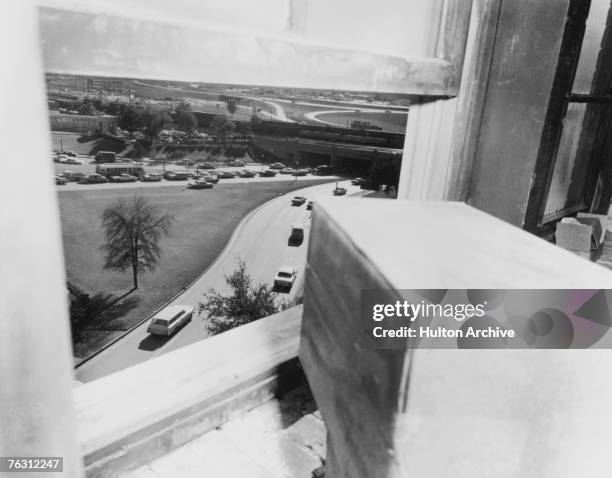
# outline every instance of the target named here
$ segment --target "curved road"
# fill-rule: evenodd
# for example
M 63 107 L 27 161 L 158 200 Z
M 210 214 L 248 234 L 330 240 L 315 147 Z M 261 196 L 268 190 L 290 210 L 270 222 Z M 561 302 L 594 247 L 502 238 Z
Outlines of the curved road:
M 244 260 L 254 282 L 262 282 L 271 283 L 278 268 L 282 265 L 292 265 L 298 269 L 297 279 L 289 294 L 279 294 L 285 299 L 292 300 L 302 292 L 310 225 L 311 212 L 306 210 L 306 205 L 297 207 L 290 205 L 290 199 L 295 195 L 304 195 L 310 200 L 322 195 L 329 196 L 334 188 L 334 182 L 295 191 L 289 195 L 281 196 L 266 203 L 245 218 L 237 228 L 225 249 L 216 260 L 196 282 L 171 303 L 198 306 L 204 292 L 211 288 L 223 293 L 229 290 L 223 277 L 235 270 L 238 258 Z M 205 338 L 206 334 L 203 317 L 194 315 L 194 319 L 170 338 L 151 336 L 146 332 L 148 321 L 136 328 L 120 340 L 78 368 L 76 372 L 76 379 L 82 382 L 87 382 Z M 302 244 L 297 247 L 287 245 L 291 224 L 302 223 L 306 230 L 305 238 Z M 355 186 L 351 186 L 349 181 L 343 181 L 339 183 L 348 188 L 348 195 L 361 195 L 361 190 Z

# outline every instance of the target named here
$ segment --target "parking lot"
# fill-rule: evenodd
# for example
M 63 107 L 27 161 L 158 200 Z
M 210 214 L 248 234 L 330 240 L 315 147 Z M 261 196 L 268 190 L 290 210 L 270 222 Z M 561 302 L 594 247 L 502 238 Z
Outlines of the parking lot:
M 243 167 L 227 166 L 221 164 L 215 169 L 198 169 L 196 165 L 186 166 L 167 161 L 165 165 L 158 162 L 154 164 L 146 163 L 136 163 L 143 165 L 146 173 L 156 173 L 160 174 L 166 171 L 184 171 L 214 174 L 219 171 L 229 171 L 235 173 L 246 169 L 256 173 L 256 177 L 248 178 L 237 177 L 220 179 L 218 183 L 231 184 L 257 182 L 282 181 L 293 182 L 297 180 L 295 175 L 277 173 L 274 177 L 260 177 L 259 173 L 268 169 L 267 165 L 252 163 L 248 163 Z M 63 185 L 57 185 L 59 190 L 76 190 L 98 188 L 98 189 L 131 188 L 144 188 L 187 185 L 189 180 L 163 180 L 155 182 L 145 182 L 141 181 L 121 183 L 112 182 L 95 184 L 82 184 L 71 181 Z M 74 164 L 54 163 L 55 175 L 62 175 L 67 171 L 74 173 L 82 173 L 86 175 L 95 174 L 97 164 L 92 157 L 77 156 L 77 159 L 82 160 L 84 164 Z M 307 179 L 335 179 L 334 175 L 318 176 L 309 174 L 305 176 L 298 176 L 297 181 Z

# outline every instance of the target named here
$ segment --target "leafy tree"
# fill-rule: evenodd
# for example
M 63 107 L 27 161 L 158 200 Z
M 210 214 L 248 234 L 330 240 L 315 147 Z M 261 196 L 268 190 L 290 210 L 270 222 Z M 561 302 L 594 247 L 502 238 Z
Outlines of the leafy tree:
M 167 112 L 150 108 L 150 107 L 143 109 L 139 116 L 138 123 L 143 129 L 144 133 L 150 141 L 154 142 L 157 138 L 160 132 L 169 125 L 170 125 L 172 121 Z
M 119 110 L 118 118 L 117 122 L 119 127 L 128 131 L 132 135 L 134 131 L 138 130 L 140 114 L 138 110 L 134 106 L 130 105 L 122 105 Z
M 84 102 L 79 106 L 77 110 L 79 114 L 80 115 L 96 116 L 97 112 L 93 105 L 89 102 Z
M 250 123 L 242 121 L 236 123 L 236 130 L 241 136 L 243 140 L 246 140 L 251 133 L 251 127 Z
M 245 262 L 240 260 L 236 271 L 224 277 L 232 292 L 229 296 L 225 296 L 212 289 L 204 295 L 204 301 L 199 303 L 199 312 L 205 311 L 209 314 L 206 326 L 210 333 L 214 335 L 254 321 L 272 314 L 286 308 L 286 304 L 276 302 L 277 294 L 266 284 L 261 283 L 253 285 L 252 280 L 247 271 Z
M 229 113 L 233 116 L 237 110 L 237 99 L 231 97 L 227 99 L 226 103 L 226 107 Z
M 215 116 L 210 126 L 215 130 L 218 139 L 222 144 L 224 149 L 226 148 L 227 136 L 233 132 L 236 128 L 235 123 L 229 119 L 223 116 Z
M 174 115 L 174 122 L 180 130 L 190 133 L 197 127 L 197 121 L 194 114 L 190 111 L 186 110 L 177 110 Z
M 131 200 L 121 198 L 102 212 L 102 224 L 105 231 L 106 242 L 101 248 L 106 252 L 106 256 L 104 268 L 122 271 L 132 268 L 134 289 L 138 289 L 138 273 L 148 270 L 154 270 L 161 254 L 160 241 L 162 237 L 168 235 L 174 220 L 170 214 L 163 214 L 143 197 L 134 196 Z

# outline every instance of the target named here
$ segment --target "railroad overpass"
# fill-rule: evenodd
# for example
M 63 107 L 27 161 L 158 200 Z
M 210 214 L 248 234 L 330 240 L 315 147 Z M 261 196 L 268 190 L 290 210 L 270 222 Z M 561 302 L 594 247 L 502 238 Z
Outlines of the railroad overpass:
M 367 170 L 374 159 L 394 159 L 401 158 L 402 153 L 401 149 L 327 141 L 323 140 L 294 137 L 282 137 L 266 135 L 256 135 L 251 141 L 251 153 L 258 159 L 267 162 L 280 161 L 291 166 L 314 166 L 322 164 L 326 164 L 338 167 L 362 170 Z

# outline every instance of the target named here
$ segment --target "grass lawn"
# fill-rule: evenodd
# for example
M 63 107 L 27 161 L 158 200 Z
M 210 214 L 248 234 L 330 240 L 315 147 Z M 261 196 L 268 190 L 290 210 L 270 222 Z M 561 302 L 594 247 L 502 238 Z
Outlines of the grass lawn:
M 146 197 L 162 211 L 173 213 L 175 220 L 171 235 L 161 242 L 162 256 L 155 272 L 146 272 L 139 276 L 139 289 L 99 316 L 87 330 L 85 343 L 75 344 L 75 354 L 83 358 L 117 335 L 117 331 L 125 330 L 141 320 L 187 285 L 215 259 L 224 247 L 238 223 L 253 209 L 281 193 L 310 185 L 323 183 L 330 180 L 301 181 L 294 184 L 283 182 L 265 182 L 218 185 L 211 194 L 204 194 L 200 191 L 185 190 L 184 186 L 144 189 L 118 189 L 75 191 L 58 191 L 67 275 L 69 281 L 103 303 L 108 303 L 130 290 L 132 285 L 131 272 L 121 273 L 103 269 L 104 255 L 101 249 L 104 239 L 100 216 L 104 208 L 120 197 L 132 197 L 135 192 Z

